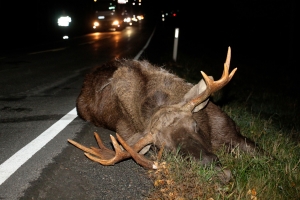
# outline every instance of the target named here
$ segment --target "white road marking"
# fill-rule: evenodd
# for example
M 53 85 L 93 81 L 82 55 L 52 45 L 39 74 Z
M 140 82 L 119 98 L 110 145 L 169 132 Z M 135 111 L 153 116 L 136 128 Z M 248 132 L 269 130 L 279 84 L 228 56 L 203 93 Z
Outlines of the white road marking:
M 138 60 L 141 55 L 148 46 L 155 32 L 156 28 L 157 27 L 155 27 L 151 35 L 146 44 L 143 48 L 134 58 L 134 60 Z
M 27 54 L 30 55 L 38 54 L 42 53 L 51 52 L 60 51 L 66 49 L 66 47 L 61 48 L 53 49 L 42 51 L 34 52 Z
M 70 123 L 77 117 L 77 113 L 76 108 L 74 108 L 58 121 L 46 130 L 36 138 L 21 149 L 0 165 L 0 186 L 19 168 L 37 152 L 57 135 Z M 154 34 L 155 28 L 151 35 L 146 44 L 143 48 L 133 59 L 138 60 L 140 56 L 149 44 Z M 66 49 L 64 48 L 60 48 L 58 49 L 54 49 L 50 50 L 31 53 L 29 54 L 35 54 L 47 52 L 52 51 L 57 51 Z
M 74 108 L 68 113 L 58 121 L 46 130 L 40 135 L 21 149 L 12 156 L 10 158 L 0 165 L 0 185 L 4 182 L 20 167 L 28 160 L 37 152 L 50 141 L 58 134 L 70 123 L 77 117 L 77 113 L 76 108 Z

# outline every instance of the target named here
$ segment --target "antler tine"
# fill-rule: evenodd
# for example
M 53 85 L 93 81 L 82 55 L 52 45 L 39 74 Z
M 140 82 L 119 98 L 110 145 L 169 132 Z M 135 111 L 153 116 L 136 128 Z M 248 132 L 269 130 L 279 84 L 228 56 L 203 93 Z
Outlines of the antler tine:
M 91 154 L 92 154 L 96 153 L 91 149 L 87 147 L 85 147 L 85 146 L 78 143 L 70 139 L 68 139 L 68 142 L 72 144 L 78 148 L 85 152 L 87 152 Z
M 231 48 L 229 45 L 228 49 L 225 63 L 223 64 L 226 65 L 229 69 L 231 58 Z
M 100 137 L 97 132 L 94 132 L 94 136 L 97 142 L 98 146 L 102 149 L 109 150 L 103 143 Z
M 93 157 L 95 156 L 91 156 L 88 154 L 84 154 L 87 156 L 92 160 L 104 165 L 112 165 L 125 159 L 132 157 L 137 163 L 146 168 L 151 169 L 156 169 L 157 167 L 158 166 L 154 164 L 154 162 L 147 159 L 141 154 L 138 153 L 142 148 L 149 144 L 153 142 L 153 135 L 150 133 L 146 134 L 146 136 L 141 138 L 140 140 L 131 147 L 117 132 L 116 135 L 118 140 L 121 144 L 127 151 L 123 151 L 118 143 L 115 138 L 111 134 L 111 140 L 115 149 L 116 153 L 114 157 L 108 160 L 106 160 Z
M 75 146 L 85 152 L 84 154 L 90 159 L 103 165 L 113 165 L 116 163 L 126 159 L 132 157 L 137 163 L 146 168 L 156 169 L 158 167 L 152 161 L 148 160 L 142 155 L 138 153 L 142 148 L 149 144 L 153 143 L 153 135 L 150 133 L 147 134 L 131 147 L 121 138 L 119 134 L 116 134 L 118 140 L 121 144 L 127 151 L 122 150 L 116 139 L 111 134 L 110 136 L 112 143 L 114 147 L 115 151 L 109 149 L 105 146 L 96 131 L 94 134 L 98 144 L 99 148 L 94 147 L 88 148 L 74 141 L 69 139 L 68 141 Z
M 228 49 L 226 60 L 224 64 L 224 69 L 222 75 L 222 76 L 219 80 L 215 81 L 210 78 L 202 71 L 201 72 L 202 75 L 206 83 L 207 87 L 204 92 L 203 91 L 200 95 L 186 103 L 183 107 L 183 110 L 188 110 L 192 111 L 194 108 L 195 107 L 204 101 L 213 93 L 219 90 L 223 87 L 230 81 L 237 69 L 238 68 L 233 69 L 231 73 L 229 75 L 229 70 L 231 55 L 231 49 L 229 46 Z
M 116 134 L 118 140 L 122 145 L 130 154 L 135 161 L 142 166 L 149 169 L 157 169 L 157 164 L 154 162 L 150 160 L 149 160 L 143 156 L 144 155 L 138 153 L 134 148 L 140 146 L 139 144 L 134 146 L 133 148 L 128 145 L 119 134 Z M 147 139 L 143 138 L 146 142 L 148 142 Z M 150 134 L 145 135 L 148 136 L 150 136 Z M 139 142 L 141 141 L 140 139 Z
M 130 154 L 127 152 L 122 150 L 120 146 L 116 140 L 111 134 L 110 137 L 113 144 L 115 151 L 115 156 L 109 159 L 102 159 L 98 157 L 96 157 L 88 153 L 85 153 L 86 156 L 90 159 L 103 165 L 113 165 L 118 162 L 122 160 L 126 159 L 130 157 Z
M 228 72 L 230 64 L 231 56 L 231 49 L 229 45 L 228 49 L 225 63 L 224 64 L 224 69 L 226 67 L 227 70 L 223 70 L 222 78 L 224 75 L 224 73 Z

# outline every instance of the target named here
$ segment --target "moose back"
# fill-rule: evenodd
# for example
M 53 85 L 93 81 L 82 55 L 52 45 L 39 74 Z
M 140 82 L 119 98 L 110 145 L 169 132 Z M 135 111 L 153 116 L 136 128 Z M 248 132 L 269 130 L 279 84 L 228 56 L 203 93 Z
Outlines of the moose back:
M 214 152 L 225 144 L 229 149 L 238 146 L 242 151 L 253 152 L 256 147 L 255 143 L 240 134 L 239 129 L 231 118 L 216 105 L 209 100 L 209 96 L 223 87 L 230 81 L 236 70 L 229 71 L 231 51 L 229 47 L 222 77 L 216 81 L 201 71 L 203 78 L 198 84 L 194 85 L 159 67 L 153 65 L 146 61 L 129 60 L 125 59 L 115 60 L 92 70 L 85 78 L 81 92 L 77 100 L 77 112 L 81 118 L 96 125 L 117 132 L 116 137 L 111 136 L 114 150 L 105 147 L 97 133 L 95 135 L 99 148 L 88 148 L 72 140 L 68 141 L 87 153 L 84 154 L 92 160 L 105 165 L 111 165 L 131 157 L 138 163 L 146 168 L 157 168 L 157 163 L 148 159 L 144 155 L 149 149 L 150 145 L 154 145 L 159 148 L 164 148 L 170 151 L 180 150 L 183 155 L 188 155 L 200 160 L 202 165 L 206 165 L 218 160 Z

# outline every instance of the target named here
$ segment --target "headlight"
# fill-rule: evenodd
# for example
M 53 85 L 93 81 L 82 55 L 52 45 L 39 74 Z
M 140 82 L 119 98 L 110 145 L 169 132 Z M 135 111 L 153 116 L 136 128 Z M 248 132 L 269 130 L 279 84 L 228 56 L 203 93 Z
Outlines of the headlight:
M 118 20 L 114 20 L 116 21 L 113 21 L 112 25 L 115 25 L 113 26 L 119 25 L 119 21 Z
M 99 26 L 99 22 L 94 22 L 94 26 L 97 26 L 95 27 Z
M 58 18 L 58 22 L 57 20 L 58 26 L 69 26 L 69 24 L 71 21 L 71 17 L 67 16 L 66 17 L 62 17 Z
M 128 17 L 124 19 L 124 22 L 128 22 L 128 24 L 131 20 L 130 17 Z
M 140 20 L 144 19 L 143 15 L 139 15 L 138 14 L 137 19 Z

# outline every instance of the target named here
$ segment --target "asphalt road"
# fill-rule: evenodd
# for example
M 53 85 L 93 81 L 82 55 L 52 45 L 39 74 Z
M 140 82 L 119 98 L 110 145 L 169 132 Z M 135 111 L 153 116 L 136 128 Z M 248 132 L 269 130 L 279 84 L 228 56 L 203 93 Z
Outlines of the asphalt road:
M 115 134 L 111 131 L 96 127 L 78 118 L 74 110 L 76 99 L 80 91 L 84 76 L 89 69 L 115 58 L 134 58 L 145 47 L 154 29 L 154 25 L 142 25 L 135 27 L 128 27 L 120 32 L 93 33 L 63 41 L 35 46 L 30 48 L 0 56 L 0 199 L 113 199 L 143 199 L 151 189 L 152 185 L 146 175 L 146 171 L 130 159 L 112 166 L 103 166 L 87 159 L 81 151 L 68 143 L 66 139 L 72 139 L 88 146 L 96 146 L 93 135 L 94 131 L 98 132 L 106 144 L 110 146 L 109 134 Z M 63 121 L 65 128 L 53 127 L 59 121 Z M 47 137 L 57 131 L 50 140 L 46 143 L 43 137 Z M 34 145 L 32 141 L 37 138 L 42 138 Z M 8 162 L 13 158 L 13 162 Z

